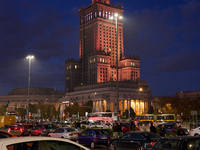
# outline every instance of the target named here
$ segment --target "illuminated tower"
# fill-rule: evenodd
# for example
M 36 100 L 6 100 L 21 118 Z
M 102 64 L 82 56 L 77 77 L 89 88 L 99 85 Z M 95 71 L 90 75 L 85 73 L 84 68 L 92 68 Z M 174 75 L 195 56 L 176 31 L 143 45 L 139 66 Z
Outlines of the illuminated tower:
M 112 5 L 109 0 L 92 0 L 92 4 L 85 8 L 83 7 L 79 9 L 80 23 L 79 57 L 80 61 L 78 62 L 80 66 L 78 70 L 73 67 L 72 69 L 69 69 L 71 65 L 69 62 L 65 64 L 66 66 L 66 87 L 67 91 L 73 91 L 73 87 L 77 85 L 87 85 L 94 84 L 111 81 L 117 81 L 116 62 L 116 50 L 118 50 L 118 81 L 129 80 L 135 80 L 140 77 L 140 62 L 139 57 L 131 56 L 124 56 L 123 28 L 123 20 L 118 18 L 117 21 L 117 36 L 116 33 L 116 20 L 110 18 L 114 16 L 114 14 L 118 13 L 118 16 L 123 16 L 123 8 L 121 4 Z M 75 79 L 75 76 L 73 76 L 73 69 L 76 71 L 80 70 L 79 74 L 81 74 L 81 79 Z M 74 81 L 80 81 L 82 82 L 75 85 Z

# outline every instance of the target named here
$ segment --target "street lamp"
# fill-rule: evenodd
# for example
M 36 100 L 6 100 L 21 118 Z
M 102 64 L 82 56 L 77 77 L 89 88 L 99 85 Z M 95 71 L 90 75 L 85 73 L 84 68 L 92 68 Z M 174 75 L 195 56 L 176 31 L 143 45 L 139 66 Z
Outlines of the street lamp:
M 116 65 L 117 79 L 117 83 L 116 81 L 117 87 L 117 111 L 119 114 L 119 92 L 118 77 L 118 28 L 117 30 L 118 23 L 117 25 L 118 21 L 117 23 L 119 17 L 119 19 L 120 19 L 124 18 L 121 16 L 120 17 L 118 13 L 115 13 L 114 16 L 110 17 L 111 20 L 115 19 L 116 25 Z M 118 120 L 119 122 L 119 118 L 118 116 Z
M 143 88 L 139 88 L 139 94 L 140 96 L 140 92 L 144 91 L 143 90 Z
M 28 83 L 28 97 L 27 104 L 28 102 L 27 107 L 27 119 L 29 122 L 29 108 L 30 94 L 30 77 L 31 63 L 31 59 L 35 58 L 34 57 L 33 55 L 29 55 L 25 58 L 29 60 L 29 70 Z

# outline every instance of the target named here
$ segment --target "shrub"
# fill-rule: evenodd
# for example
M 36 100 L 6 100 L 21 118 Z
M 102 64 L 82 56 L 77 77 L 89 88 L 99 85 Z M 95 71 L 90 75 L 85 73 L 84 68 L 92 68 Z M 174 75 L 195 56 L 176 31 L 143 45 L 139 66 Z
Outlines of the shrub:
M 82 125 L 81 129 L 86 129 L 86 126 L 84 125 Z

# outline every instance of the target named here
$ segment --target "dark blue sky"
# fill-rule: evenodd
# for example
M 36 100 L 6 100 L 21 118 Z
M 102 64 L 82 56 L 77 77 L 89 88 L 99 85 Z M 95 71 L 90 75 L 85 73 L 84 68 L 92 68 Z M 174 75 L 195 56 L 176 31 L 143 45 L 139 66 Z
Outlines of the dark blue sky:
M 0 0 L 0 95 L 5 95 L 14 88 L 28 87 L 28 60 L 25 59 L 27 55 L 32 54 L 36 57 L 32 62 L 31 71 L 31 87 L 42 87 L 57 88 L 57 90 L 64 90 L 65 78 L 65 68 L 64 64 L 66 59 L 71 58 L 78 58 L 79 50 L 79 18 L 78 11 L 81 5 L 89 6 L 92 0 L 34 0 Z M 152 91 L 152 96 L 160 96 L 173 95 L 177 92 L 182 91 L 195 91 L 200 90 L 200 0 L 110 0 L 114 5 L 122 3 L 124 10 L 124 47 L 125 55 L 133 55 L 140 56 L 141 66 L 141 80 L 147 80 L 148 84 Z

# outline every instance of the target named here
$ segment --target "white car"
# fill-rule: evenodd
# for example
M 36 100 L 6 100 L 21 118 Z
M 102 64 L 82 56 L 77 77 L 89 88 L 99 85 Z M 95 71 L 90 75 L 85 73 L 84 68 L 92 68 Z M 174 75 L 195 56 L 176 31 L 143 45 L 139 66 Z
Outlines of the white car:
M 200 127 L 196 127 L 198 128 L 191 129 L 190 135 L 192 136 L 196 136 L 200 134 Z
M 67 139 L 74 140 L 79 136 L 77 135 L 81 133 L 76 129 L 71 127 L 62 127 L 57 129 L 53 132 L 48 134 L 49 137 L 63 138 Z
M 58 138 L 42 137 L 19 137 L 17 138 L 11 138 L 1 139 L 0 142 L 0 150 L 37 150 L 63 150 L 67 149 L 72 150 L 90 150 L 84 146 L 81 145 L 70 140 L 62 139 Z

